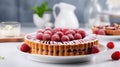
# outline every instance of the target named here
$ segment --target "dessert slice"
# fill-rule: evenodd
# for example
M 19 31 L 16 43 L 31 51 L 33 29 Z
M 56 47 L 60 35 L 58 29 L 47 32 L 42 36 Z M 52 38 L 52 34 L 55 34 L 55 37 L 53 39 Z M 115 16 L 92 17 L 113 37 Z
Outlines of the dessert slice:
M 94 26 L 92 27 L 92 31 L 94 34 L 105 35 L 120 35 L 120 25 L 116 23 L 113 23 L 115 24 L 108 26 L 110 25 L 106 26 Z

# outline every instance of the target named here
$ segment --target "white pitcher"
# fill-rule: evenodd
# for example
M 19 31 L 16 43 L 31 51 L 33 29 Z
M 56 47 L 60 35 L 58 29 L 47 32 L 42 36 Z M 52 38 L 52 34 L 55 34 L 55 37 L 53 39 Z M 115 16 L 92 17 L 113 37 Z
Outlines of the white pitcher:
M 75 12 L 76 7 L 70 4 L 65 3 L 61 2 L 62 3 L 56 4 L 53 6 L 53 15 L 55 19 L 55 20 L 54 26 L 56 27 L 65 28 L 67 27 L 68 28 L 79 28 L 79 23 L 76 16 L 75 15 L 74 10 Z M 56 7 L 59 7 L 60 8 L 60 12 L 59 13 L 57 17 L 55 11 Z

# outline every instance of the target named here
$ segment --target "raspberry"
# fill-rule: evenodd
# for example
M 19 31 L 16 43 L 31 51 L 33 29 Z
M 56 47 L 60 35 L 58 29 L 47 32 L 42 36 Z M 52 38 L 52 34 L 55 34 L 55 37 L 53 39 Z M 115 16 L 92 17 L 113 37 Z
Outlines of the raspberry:
M 81 30 L 82 39 L 83 38 L 86 36 L 86 32 L 83 30 Z
M 77 33 L 79 29 L 77 28 L 78 29 L 72 29 Z
M 53 30 L 54 34 L 55 33 L 63 30 L 60 28 L 56 28 L 54 29 Z
M 119 51 L 115 51 L 111 56 L 112 60 L 119 60 L 120 58 L 120 52 Z
M 92 55 L 93 54 L 100 52 L 100 51 L 97 46 L 92 46 L 91 51 Z
M 77 34 L 74 35 L 74 39 L 77 40 L 78 39 L 82 39 L 82 36 L 81 35 L 77 33 Z
M 73 30 L 69 30 L 64 33 L 67 34 L 65 35 L 70 34 L 74 35 L 75 33 L 75 31 Z
M 42 29 L 40 29 L 36 32 L 39 33 L 44 33 L 44 30 Z
M 86 32 L 84 30 L 80 29 L 76 32 L 80 34 L 81 34 L 81 35 L 83 39 L 86 35 Z
M 54 34 L 51 38 L 52 41 L 58 41 L 56 42 L 60 41 L 60 38 L 58 34 Z
M 101 35 L 105 35 L 105 31 L 103 29 L 99 29 L 98 34 Z
M 107 46 L 109 49 L 113 49 L 114 47 L 114 43 L 113 42 L 109 42 L 108 41 Z
M 48 30 L 43 33 L 46 34 L 52 35 L 52 32 Z
M 74 36 L 71 34 L 66 35 L 68 36 L 70 40 L 74 40 Z
M 42 40 L 43 36 L 43 33 L 36 33 L 36 38 L 40 40 Z
M 27 35 L 27 38 L 30 39 L 33 37 L 31 35 Z
M 68 41 L 70 41 L 69 37 L 67 35 L 63 35 L 61 38 L 62 43 L 63 42 Z
M 52 29 L 50 27 L 46 27 L 45 29 L 47 32 L 47 30 L 51 31 Z
M 43 40 L 48 40 L 46 41 L 51 40 L 51 36 L 48 34 L 43 34 Z
M 68 28 L 64 28 L 63 30 L 62 28 L 62 31 L 65 35 L 65 32 L 69 30 Z
M 105 31 L 102 29 L 95 28 L 93 31 L 94 34 L 105 35 Z
M 59 37 L 62 37 L 64 35 L 63 32 L 60 31 L 55 33 L 59 35 Z
M 25 52 L 29 52 L 30 50 L 30 48 L 27 44 L 23 43 L 20 48 L 21 51 Z
M 98 28 L 94 28 L 93 31 L 94 34 L 98 34 L 99 29 Z

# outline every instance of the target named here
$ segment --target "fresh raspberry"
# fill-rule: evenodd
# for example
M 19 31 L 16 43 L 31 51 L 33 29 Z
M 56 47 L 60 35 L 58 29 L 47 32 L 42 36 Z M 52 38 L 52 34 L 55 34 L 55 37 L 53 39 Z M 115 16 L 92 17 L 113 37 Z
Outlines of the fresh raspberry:
M 104 29 L 101 29 L 95 28 L 93 31 L 94 34 L 105 35 L 105 33 Z
M 72 29 L 77 33 L 79 29 L 79 28 L 75 29 Z
M 92 55 L 93 54 L 100 52 L 100 51 L 97 46 L 92 46 L 91 51 Z
M 115 51 L 111 56 L 112 60 L 119 60 L 120 58 L 120 52 L 119 51 Z
M 105 31 L 103 29 L 99 29 L 98 34 L 101 35 L 105 35 Z
M 83 39 L 86 35 L 86 32 L 84 30 L 80 29 L 76 32 L 80 34 L 81 34 L 81 35 Z
M 43 33 L 46 34 L 52 35 L 52 32 L 49 30 L 48 30 Z
M 40 29 L 36 32 L 39 33 L 44 33 L 44 30 L 42 29 Z
M 53 31 L 55 33 L 63 30 L 60 28 L 54 28 Z
M 23 43 L 20 48 L 21 51 L 25 52 L 29 52 L 30 50 L 30 48 L 27 44 Z
M 67 35 L 63 35 L 61 38 L 62 43 L 63 42 L 68 41 L 70 41 L 69 37 Z
M 74 40 L 74 36 L 71 34 L 66 35 L 69 37 L 70 41 L 73 40 Z
M 49 30 L 49 31 L 53 30 L 49 27 L 47 27 L 46 26 L 45 31 Z
M 82 39 L 83 38 L 86 36 L 86 32 L 83 30 L 81 30 Z
M 75 40 L 82 39 L 82 36 L 81 35 L 77 33 L 77 34 L 74 35 L 74 38 Z
M 99 29 L 98 28 L 94 28 L 93 31 L 94 34 L 98 34 Z
M 65 34 L 65 32 L 69 30 L 69 28 L 65 28 L 61 30 L 63 31 L 62 32 Z
M 65 35 L 70 34 L 74 35 L 75 33 L 75 31 L 73 30 L 69 30 L 65 32 Z
M 36 33 L 36 38 L 40 40 L 42 40 L 43 36 L 43 33 Z
M 54 34 L 51 38 L 52 41 L 56 41 L 56 42 L 60 41 L 60 38 L 58 34 Z
M 43 34 L 43 40 L 47 40 L 47 41 L 51 40 L 51 35 L 47 34 Z
M 113 49 L 115 47 L 113 42 L 109 42 L 108 41 L 107 46 L 109 49 Z
M 63 32 L 60 31 L 55 33 L 58 34 L 60 38 L 64 35 Z
M 33 37 L 31 35 L 27 35 L 27 38 L 30 39 Z

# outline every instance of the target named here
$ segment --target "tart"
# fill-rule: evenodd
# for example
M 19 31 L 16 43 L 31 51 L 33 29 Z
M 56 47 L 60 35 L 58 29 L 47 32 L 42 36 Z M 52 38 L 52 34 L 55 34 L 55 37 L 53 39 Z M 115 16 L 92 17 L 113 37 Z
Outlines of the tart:
M 94 34 L 105 35 L 120 35 L 120 25 L 116 23 L 112 24 L 114 25 L 101 26 L 94 26 L 92 27 L 92 31 Z
M 65 29 L 59 28 L 50 29 L 52 28 L 45 28 L 47 29 L 42 30 L 44 29 L 40 29 L 35 33 L 27 34 L 24 38 L 24 43 L 28 45 L 30 48 L 30 49 L 29 53 L 34 54 L 44 55 L 55 56 L 73 56 L 82 55 L 86 55 L 91 53 L 91 48 L 92 46 L 96 46 L 99 47 L 98 38 L 97 40 L 96 36 L 91 34 L 87 35 L 85 31 L 81 29 L 71 29 L 63 28 Z

